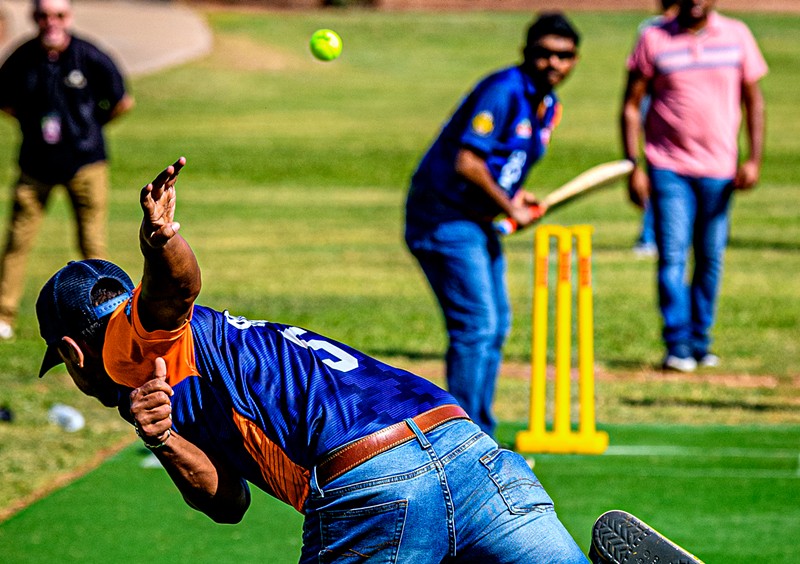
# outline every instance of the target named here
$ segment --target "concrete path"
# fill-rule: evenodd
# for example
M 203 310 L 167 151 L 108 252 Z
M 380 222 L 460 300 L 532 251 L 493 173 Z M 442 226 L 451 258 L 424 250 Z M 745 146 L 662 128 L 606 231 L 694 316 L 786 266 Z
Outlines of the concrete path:
M 127 75 L 142 75 L 186 62 L 209 53 L 212 47 L 212 35 L 208 26 L 203 18 L 185 5 L 169 1 L 119 0 L 73 0 L 75 18 L 73 31 L 94 41 L 111 55 Z M 30 16 L 32 0 L 0 0 L 0 18 L 4 31 L 0 35 L 0 60 L 4 60 L 8 53 L 27 37 L 35 34 L 35 27 Z

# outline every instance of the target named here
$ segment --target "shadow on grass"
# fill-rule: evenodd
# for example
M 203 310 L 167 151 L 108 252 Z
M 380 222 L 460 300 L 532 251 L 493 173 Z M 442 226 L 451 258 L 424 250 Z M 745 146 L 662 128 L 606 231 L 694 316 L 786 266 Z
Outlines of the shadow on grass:
M 715 409 L 734 409 L 758 412 L 769 412 L 792 411 L 796 409 L 796 406 L 774 404 L 762 402 L 751 402 L 739 400 L 701 399 L 660 397 L 662 398 L 623 398 L 619 399 L 620 403 L 630 406 L 639 407 L 652 407 L 656 406 L 663 407 L 667 406 L 686 407 L 699 407 Z
M 743 239 L 732 236 L 729 241 L 728 248 L 750 250 L 769 250 L 787 252 L 795 252 L 800 251 L 800 243 L 788 241 L 776 241 L 749 239 Z
M 749 239 L 738 237 L 732 235 L 729 239 L 727 246 L 729 249 L 750 250 L 770 250 L 782 252 L 795 252 L 800 251 L 800 243 L 786 240 L 777 241 L 775 240 L 769 240 Z M 593 243 L 593 250 L 596 252 L 602 251 L 607 252 L 616 252 L 629 250 L 631 246 L 628 242 L 620 243 L 606 242 L 608 243 Z
M 370 347 L 368 353 L 372 356 L 378 358 L 390 358 L 399 357 L 406 358 L 410 360 L 419 361 L 430 360 L 437 361 L 443 359 L 443 352 L 432 352 L 401 348 L 376 348 Z
M 611 371 L 661 371 L 661 363 L 650 363 L 639 360 L 628 358 L 603 358 L 603 364 Z

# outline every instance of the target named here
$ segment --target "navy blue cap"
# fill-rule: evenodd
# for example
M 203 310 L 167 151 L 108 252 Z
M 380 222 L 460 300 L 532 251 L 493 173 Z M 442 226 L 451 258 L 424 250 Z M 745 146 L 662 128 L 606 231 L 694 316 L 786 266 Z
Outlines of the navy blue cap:
M 56 349 L 64 336 L 86 340 L 92 339 L 98 329 L 102 324 L 101 320 L 109 315 L 122 303 L 130 297 L 134 286 L 129 276 L 118 266 L 108 261 L 97 259 L 91 259 L 80 261 L 72 261 L 53 275 L 43 287 L 37 300 L 36 309 L 41 335 L 48 346 L 39 374 L 40 378 L 51 368 L 63 362 Z M 97 306 L 92 305 L 92 291 L 98 283 L 104 280 L 113 281 L 111 286 L 120 286 L 124 293 Z

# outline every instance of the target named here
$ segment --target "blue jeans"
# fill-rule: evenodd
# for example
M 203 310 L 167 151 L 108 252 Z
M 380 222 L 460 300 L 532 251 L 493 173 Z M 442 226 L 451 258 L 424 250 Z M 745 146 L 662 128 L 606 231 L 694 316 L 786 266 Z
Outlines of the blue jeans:
M 312 472 L 311 493 L 306 505 L 301 563 L 405 563 L 422 564 L 446 562 L 503 563 L 588 562 L 556 516 L 551 499 L 521 456 L 499 446 L 468 419 L 452 421 L 423 434 L 411 420 L 405 420 L 417 437 L 371 459 L 321 488 Z
M 506 265 L 499 240 L 490 223 L 485 225 L 465 220 L 444 222 L 428 230 L 407 224 L 406 239 L 408 247 L 418 261 L 438 300 L 444 316 L 449 342 L 446 358 L 446 374 L 448 390 L 482 430 L 491 436 L 495 428 L 492 406 L 496 382 L 502 358 L 502 348 L 511 326 L 511 315 L 506 286 Z
M 729 227 L 728 212 L 732 189 L 731 179 L 686 177 L 664 169 L 651 169 L 652 194 L 657 244 L 659 252 L 658 271 L 658 283 L 660 307 L 663 319 L 663 337 L 668 353 L 683 358 L 694 356 L 698 358 L 707 352 L 711 341 L 709 333 L 714 321 Z M 687 282 L 686 270 L 690 248 L 694 254 L 694 269 L 690 282 Z

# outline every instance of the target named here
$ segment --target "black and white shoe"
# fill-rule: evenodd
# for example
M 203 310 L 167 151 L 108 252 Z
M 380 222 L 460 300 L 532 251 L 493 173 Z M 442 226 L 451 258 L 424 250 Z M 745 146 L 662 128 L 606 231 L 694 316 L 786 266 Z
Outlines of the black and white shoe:
M 612 510 L 600 516 L 593 527 L 591 547 L 589 555 L 593 564 L 704 564 L 698 558 L 674 543 L 634 516 L 624 511 Z

